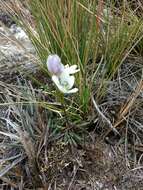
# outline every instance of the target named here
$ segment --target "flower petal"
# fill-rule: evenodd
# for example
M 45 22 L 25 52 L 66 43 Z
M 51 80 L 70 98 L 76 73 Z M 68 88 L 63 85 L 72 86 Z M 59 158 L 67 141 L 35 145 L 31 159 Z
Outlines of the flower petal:
M 74 88 L 70 90 L 68 90 L 61 85 L 59 79 L 56 75 L 53 75 L 52 78 L 53 81 L 61 92 L 65 94 L 76 93 L 78 90 L 78 88 Z M 72 78 L 72 80 L 73 80 L 73 79 Z
M 59 75 L 64 69 L 64 67 L 62 63 L 61 64 L 61 60 L 59 56 L 55 54 L 56 55 L 49 55 L 47 61 L 47 65 L 48 69 L 51 74 Z
M 80 71 L 80 69 L 77 69 L 77 65 L 73 65 L 69 67 L 69 65 L 66 65 L 65 67 L 65 71 L 70 74 L 73 74 Z
M 65 71 L 67 70 L 64 70 L 59 77 L 60 82 L 62 86 L 66 86 L 64 87 L 69 90 L 70 89 L 73 87 L 75 81 L 75 77 L 74 76 L 70 76 L 68 72 Z
M 52 78 L 53 81 L 61 92 L 66 93 L 67 93 L 67 91 L 60 83 L 59 78 L 55 75 L 53 75 Z
M 67 89 L 68 87 L 68 90 L 72 88 L 74 84 L 75 80 L 75 77 L 73 76 L 69 76 L 66 80 L 68 84 Z
M 74 93 L 78 92 L 78 88 L 74 88 L 72 89 L 67 92 L 67 94 Z

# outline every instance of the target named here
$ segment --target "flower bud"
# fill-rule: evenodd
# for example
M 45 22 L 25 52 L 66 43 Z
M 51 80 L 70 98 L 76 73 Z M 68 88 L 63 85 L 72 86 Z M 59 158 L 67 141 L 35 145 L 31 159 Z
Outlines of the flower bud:
M 64 68 L 63 63 L 62 65 L 61 60 L 59 56 L 55 54 L 53 55 L 49 55 L 47 61 L 47 66 L 50 73 L 54 75 L 58 75 L 61 74 Z

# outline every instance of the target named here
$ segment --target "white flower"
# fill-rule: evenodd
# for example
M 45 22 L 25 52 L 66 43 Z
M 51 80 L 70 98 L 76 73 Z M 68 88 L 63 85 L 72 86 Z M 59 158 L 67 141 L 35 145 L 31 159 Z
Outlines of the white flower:
M 70 65 L 68 65 L 64 66 L 61 62 L 61 60 L 58 55 L 49 55 L 48 59 L 47 60 L 47 66 L 49 71 L 52 75 L 52 79 L 53 81 L 56 85 L 60 91 L 66 94 L 73 93 L 75 93 L 79 90 L 76 88 L 71 88 L 74 86 L 75 78 L 72 74 L 79 72 L 79 69 L 77 69 L 77 65 L 68 66 Z

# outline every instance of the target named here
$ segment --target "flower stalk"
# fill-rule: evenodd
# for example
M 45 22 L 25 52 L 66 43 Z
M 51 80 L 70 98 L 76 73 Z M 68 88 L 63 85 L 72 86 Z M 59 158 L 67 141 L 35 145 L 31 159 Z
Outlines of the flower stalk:
M 51 75 L 52 80 L 55 84 L 60 92 L 59 94 L 60 100 L 63 110 L 65 117 L 66 123 L 69 127 L 70 125 L 70 124 L 67 113 L 64 98 L 64 94 L 69 94 L 78 92 L 78 88 L 73 88 L 75 81 L 75 77 L 72 75 L 80 71 L 77 69 L 77 65 L 71 65 L 73 66 L 66 65 L 64 66 L 61 61 L 60 57 L 58 55 L 54 54 L 55 55 L 49 55 L 47 61 L 47 66 L 48 70 L 52 76 Z

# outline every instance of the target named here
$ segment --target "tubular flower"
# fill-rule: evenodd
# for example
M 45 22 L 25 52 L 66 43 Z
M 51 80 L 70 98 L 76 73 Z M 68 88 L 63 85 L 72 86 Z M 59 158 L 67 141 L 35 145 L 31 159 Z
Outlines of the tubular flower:
M 47 66 L 49 71 L 52 75 L 52 79 L 53 81 L 61 92 L 67 94 L 72 93 L 76 93 L 78 90 L 78 88 L 73 88 L 75 82 L 75 78 L 72 74 L 79 72 L 79 69 L 77 69 L 77 65 L 68 66 L 70 65 L 68 65 L 64 66 L 61 62 L 61 60 L 58 55 L 49 55 L 47 61 Z

